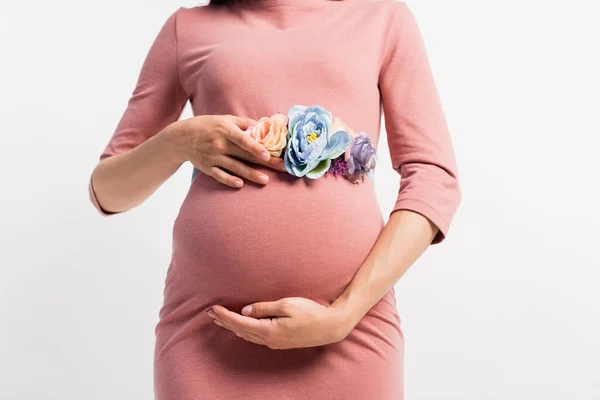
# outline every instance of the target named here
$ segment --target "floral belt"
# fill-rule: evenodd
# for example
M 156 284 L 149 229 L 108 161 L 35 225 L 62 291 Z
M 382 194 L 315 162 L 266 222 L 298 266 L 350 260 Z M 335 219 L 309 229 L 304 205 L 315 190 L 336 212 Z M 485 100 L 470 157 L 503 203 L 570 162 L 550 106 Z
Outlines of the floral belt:
M 335 176 L 343 175 L 353 183 L 361 183 L 364 175 L 373 181 L 373 169 L 378 158 L 367 134 L 363 132 L 356 134 L 337 117 L 334 118 L 331 112 L 318 105 L 310 107 L 302 105 L 294 105 L 286 114 L 276 113 L 270 117 L 261 117 L 256 124 L 248 128 L 246 132 L 264 146 L 272 156 L 280 156 L 284 153 L 284 162 L 287 172 L 295 176 L 316 179 L 322 177 L 326 172 Z M 195 168 L 192 178 L 200 171 Z

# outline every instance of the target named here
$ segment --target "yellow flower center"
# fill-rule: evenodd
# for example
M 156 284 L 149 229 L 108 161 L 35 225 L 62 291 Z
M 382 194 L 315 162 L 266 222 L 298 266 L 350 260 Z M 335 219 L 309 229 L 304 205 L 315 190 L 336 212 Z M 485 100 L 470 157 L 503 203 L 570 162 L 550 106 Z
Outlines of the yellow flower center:
M 317 136 L 316 132 L 312 132 L 311 134 L 307 136 L 307 139 L 309 142 L 310 143 L 318 138 L 318 134 Z

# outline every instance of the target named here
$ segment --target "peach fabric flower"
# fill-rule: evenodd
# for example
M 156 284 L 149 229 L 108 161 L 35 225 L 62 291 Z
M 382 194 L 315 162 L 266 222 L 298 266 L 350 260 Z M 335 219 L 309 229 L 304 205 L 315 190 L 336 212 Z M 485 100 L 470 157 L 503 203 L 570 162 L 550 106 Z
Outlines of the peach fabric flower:
M 270 117 L 263 117 L 259 119 L 255 125 L 249 127 L 246 131 L 252 137 L 264 146 L 272 156 L 280 156 L 287 143 L 288 127 L 287 129 L 288 117 L 284 114 L 276 113 Z

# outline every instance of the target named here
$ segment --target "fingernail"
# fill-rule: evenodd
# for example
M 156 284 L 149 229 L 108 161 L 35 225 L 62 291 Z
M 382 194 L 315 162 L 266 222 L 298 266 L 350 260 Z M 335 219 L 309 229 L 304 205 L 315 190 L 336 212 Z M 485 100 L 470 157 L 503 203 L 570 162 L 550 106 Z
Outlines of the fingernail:
M 269 160 L 270 156 L 268 152 L 261 152 L 261 158 L 265 160 Z
M 235 186 L 238 187 L 242 187 L 243 183 L 242 181 L 238 180 L 237 179 L 234 183 Z
M 250 314 L 252 310 L 252 306 L 250 305 L 248 306 L 247 306 L 242 309 L 242 313 L 249 314 Z
M 258 178 L 261 183 L 267 183 L 268 179 L 269 178 L 265 175 L 260 175 L 262 176 L 258 176 L 260 177 Z

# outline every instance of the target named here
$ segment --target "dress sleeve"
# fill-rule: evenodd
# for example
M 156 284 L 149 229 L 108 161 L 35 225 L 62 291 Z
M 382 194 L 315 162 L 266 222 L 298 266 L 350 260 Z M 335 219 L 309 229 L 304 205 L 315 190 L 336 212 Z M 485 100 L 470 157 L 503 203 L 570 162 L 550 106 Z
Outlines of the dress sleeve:
M 388 31 L 379 78 L 379 86 L 383 108 L 386 131 L 393 169 L 400 173 L 400 188 L 394 207 L 390 213 L 403 209 L 417 212 L 429 219 L 440 230 L 431 243 L 436 244 L 444 240 L 447 234 L 451 220 L 461 201 L 456 162 L 449 132 L 422 37 L 414 16 L 406 3 L 393 0 L 395 5 Z
M 187 101 L 188 97 L 181 83 L 178 71 L 176 26 L 178 9 L 167 18 L 154 40 L 141 67 L 136 85 L 120 120 L 107 145 L 99 157 L 100 161 L 110 156 L 125 152 L 134 148 L 162 130 L 166 126 L 179 119 Z M 93 204 L 100 214 L 106 216 L 121 213 L 104 210 L 99 203 L 90 177 L 88 188 L 90 199 Z

